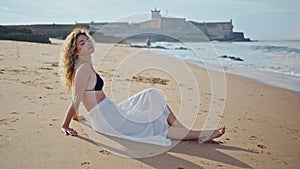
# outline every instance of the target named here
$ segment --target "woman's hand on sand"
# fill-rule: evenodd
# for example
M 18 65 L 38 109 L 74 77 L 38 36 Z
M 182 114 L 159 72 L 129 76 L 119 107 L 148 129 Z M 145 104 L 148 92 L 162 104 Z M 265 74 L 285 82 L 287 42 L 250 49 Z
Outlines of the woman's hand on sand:
M 74 129 L 67 127 L 62 127 L 62 131 L 66 134 L 65 135 L 77 136 L 78 134 Z

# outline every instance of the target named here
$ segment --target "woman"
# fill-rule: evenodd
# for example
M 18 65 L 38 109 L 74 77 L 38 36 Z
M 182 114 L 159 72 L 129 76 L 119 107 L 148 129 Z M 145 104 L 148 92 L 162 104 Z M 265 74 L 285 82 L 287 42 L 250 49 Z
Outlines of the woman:
M 65 118 L 61 128 L 66 135 L 78 136 L 77 132 L 73 129 L 69 127 L 71 119 L 78 120 L 78 108 L 81 101 L 91 117 L 92 128 L 101 133 L 131 140 L 168 146 L 170 143 L 169 139 L 198 140 L 200 134 L 207 133 L 213 133 L 206 139 L 209 140 L 222 136 L 225 131 L 225 126 L 215 130 L 196 131 L 194 130 L 189 130 L 182 125 L 176 118 L 163 99 L 155 89 L 147 89 L 118 104 L 106 97 L 103 88 L 104 82 L 92 67 L 91 55 L 94 51 L 94 42 L 86 29 L 76 28 L 66 37 L 60 65 L 63 70 L 63 75 L 66 80 L 66 86 L 69 91 L 72 87 L 73 93 L 73 100 L 67 110 Z

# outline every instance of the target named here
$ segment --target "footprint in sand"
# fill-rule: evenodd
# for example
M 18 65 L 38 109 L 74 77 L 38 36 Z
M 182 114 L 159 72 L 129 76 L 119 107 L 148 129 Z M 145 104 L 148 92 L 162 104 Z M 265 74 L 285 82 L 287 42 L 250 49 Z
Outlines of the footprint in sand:
M 255 136 L 250 136 L 250 138 L 248 139 L 253 140 L 257 140 L 257 137 Z
M 53 90 L 53 88 L 48 86 L 44 87 L 44 88 L 49 90 Z
M 166 85 L 168 84 L 169 80 L 160 78 L 153 78 L 142 76 L 133 76 L 133 81 L 145 83 L 157 84 Z
M 87 165 L 91 163 L 89 162 L 84 161 L 86 162 L 81 162 L 81 165 Z
M 14 117 L 12 118 L 8 118 L 10 119 L 4 118 L 5 119 L 0 119 L 0 125 L 8 125 L 10 123 L 16 122 L 20 119 Z
M 28 112 L 28 114 L 37 114 L 34 112 Z
M 262 144 L 259 144 L 256 146 L 262 149 L 266 149 L 267 147 L 266 146 Z
M 109 155 L 110 153 L 110 152 L 106 150 L 102 150 L 98 152 L 102 153 L 100 154 Z
M 39 114 L 35 112 L 31 112 L 31 111 L 27 113 L 30 115 L 40 116 L 39 115 Z
M 58 67 L 59 63 L 57 62 L 42 62 L 45 64 L 49 65 L 51 67 Z
M 59 98 L 62 100 L 68 100 L 68 99 L 61 97 Z

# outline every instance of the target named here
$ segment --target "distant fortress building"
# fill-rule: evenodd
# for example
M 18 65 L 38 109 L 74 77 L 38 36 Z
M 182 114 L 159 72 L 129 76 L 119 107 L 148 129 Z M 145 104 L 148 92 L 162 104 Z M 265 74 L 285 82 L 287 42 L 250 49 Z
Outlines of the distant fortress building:
M 184 18 L 162 17 L 159 10 L 155 8 L 154 10 L 151 10 L 151 19 L 146 21 L 137 23 L 119 22 L 104 22 L 98 23 L 94 22 L 88 23 L 64 24 L 53 24 L 31 25 L 22 25 L 0 26 L 0 39 L 14 40 L 31 41 L 49 43 L 49 37 L 54 38 L 59 38 L 64 39 L 75 27 L 82 26 L 89 28 L 97 42 L 116 43 L 126 40 L 127 42 L 134 41 L 144 41 L 148 36 L 153 41 L 184 41 L 188 42 L 207 41 L 249 41 L 250 39 L 244 37 L 244 32 L 233 32 L 232 19 L 228 22 L 204 22 L 202 23 L 194 21 L 188 21 Z
M 151 20 L 146 21 L 138 23 L 134 23 L 130 24 L 127 22 L 101 23 L 92 23 L 88 25 L 92 31 L 98 31 L 103 32 L 103 35 L 111 36 L 116 37 L 120 37 L 131 39 L 136 39 L 140 38 L 143 39 L 147 36 L 152 36 L 151 40 L 152 39 L 159 41 L 169 40 L 174 39 L 172 40 L 196 41 L 214 40 L 221 41 L 249 41 L 250 39 L 244 37 L 244 32 L 233 32 L 232 20 L 229 22 L 217 22 L 201 23 L 193 21 L 188 21 L 184 18 L 180 18 L 162 17 L 159 10 L 155 8 L 154 10 L 151 10 Z

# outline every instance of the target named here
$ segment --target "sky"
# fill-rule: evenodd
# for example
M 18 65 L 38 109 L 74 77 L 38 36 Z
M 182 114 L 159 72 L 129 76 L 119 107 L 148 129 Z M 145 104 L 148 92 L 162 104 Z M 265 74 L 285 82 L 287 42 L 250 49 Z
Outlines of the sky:
M 84 23 L 88 23 L 92 21 L 97 22 L 109 22 L 123 20 L 120 18 L 138 18 L 133 16 L 139 16 L 145 20 L 150 20 L 150 10 L 155 8 L 160 9 L 163 16 L 185 18 L 189 20 L 201 22 L 220 22 L 232 20 L 234 26 L 233 30 L 245 32 L 245 36 L 253 40 L 283 40 L 296 39 L 300 40 L 300 0 L 122 0 L 31 0 L 0 0 L 0 25 L 38 24 L 74 24 L 75 22 Z

